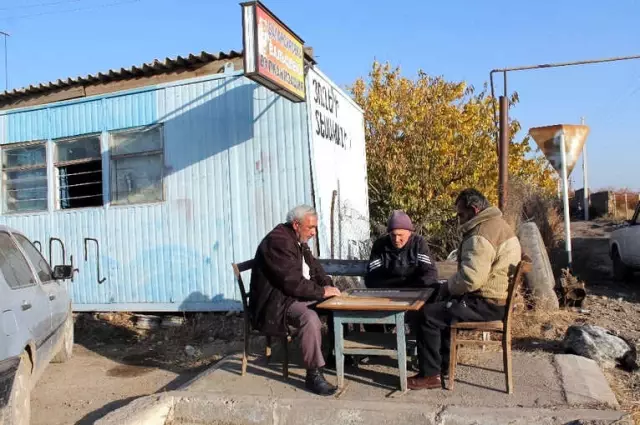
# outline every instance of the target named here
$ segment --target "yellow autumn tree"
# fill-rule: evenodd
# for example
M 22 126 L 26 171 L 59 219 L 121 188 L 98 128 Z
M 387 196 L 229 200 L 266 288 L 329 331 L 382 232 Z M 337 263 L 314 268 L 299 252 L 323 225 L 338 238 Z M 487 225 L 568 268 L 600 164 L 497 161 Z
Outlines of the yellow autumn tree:
M 402 76 L 399 68 L 374 62 L 368 80 L 358 79 L 351 88 L 354 99 L 364 109 L 371 220 L 375 224 L 383 224 L 393 209 L 404 209 L 432 244 L 435 251 L 442 255 L 454 246 L 456 242 L 454 201 L 458 193 L 466 187 L 474 187 L 486 194 L 491 202 L 497 203 L 498 163 L 495 136 L 497 130 L 493 118 L 493 99 L 484 90 L 478 93 L 463 82 L 452 82 L 420 72 L 415 80 Z M 554 172 L 547 167 L 544 159 L 533 155 L 527 139 L 516 141 L 511 138 L 509 168 L 510 176 L 531 182 L 548 194 L 555 190 Z M 516 134 L 520 128 L 518 121 L 510 120 L 510 135 Z M 514 106 L 518 99 L 515 93 L 510 100 L 510 107 Z

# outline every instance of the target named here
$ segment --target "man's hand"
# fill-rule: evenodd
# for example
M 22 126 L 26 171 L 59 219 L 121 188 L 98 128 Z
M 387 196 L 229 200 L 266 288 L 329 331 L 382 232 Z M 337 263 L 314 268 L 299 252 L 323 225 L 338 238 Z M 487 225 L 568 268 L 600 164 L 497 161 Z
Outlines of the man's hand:
M 340 290 L 338 288 L 331 286 L 325 286 L 324 289 L 324 298 L 327 298 L 335 296 L 340 296 L 341 294 Z

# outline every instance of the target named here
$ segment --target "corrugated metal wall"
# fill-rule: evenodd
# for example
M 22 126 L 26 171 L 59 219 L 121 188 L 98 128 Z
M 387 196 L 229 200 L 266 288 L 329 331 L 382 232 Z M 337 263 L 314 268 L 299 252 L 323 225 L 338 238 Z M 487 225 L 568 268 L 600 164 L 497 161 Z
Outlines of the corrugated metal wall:
M 22 230 L 31 238 L 41 241 L 47 257 L 49 237 L 58 237 L 65 242 L 67 264 L 71 253 L 80 271 L 73 283 L 68 283 L 76 310 L 135 310 L 139 311 L 222 310 L 238 308 L 238 296 L 230 264 L 251 258 L 261 238 L 283 218 L 290 207 L 303 202 L 312 203 L 307 122 L 304 104 L 294 104 L 236 74 L 165 86 L 141 92 L 0 115 L 1 144 L 48 139 L 50 212 L 35 214 L 1 215 L 0 222 Z M 72 210 L 55 210 L 52 139 L 102 131 L 104 189 L 107 194 L 109 177 L 107 131 L 161 122 L 164 126 L 165 176 L 164 181 L 165 202 L 132 206 L 111 206 Z M 88 261 L 84 261 L 84 238 L 97 238 L 100 243 L 100 277 L 96 270 L 97 252 L 94 244 L 88 246 Z M 53 255 L 55 265 L 62 261 L 61 250 L 54 244 Z M 107 278 L 101 285 L 99 278 Z

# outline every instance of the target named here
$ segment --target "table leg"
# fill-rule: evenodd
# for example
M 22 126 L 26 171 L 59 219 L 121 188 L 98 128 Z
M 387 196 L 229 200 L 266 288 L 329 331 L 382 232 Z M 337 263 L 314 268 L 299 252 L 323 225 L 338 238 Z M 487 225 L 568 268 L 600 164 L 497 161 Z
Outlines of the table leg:
M 403 393 L 407 391 L 407 371 L 406 344 L 404 312 L 400 312 L 395 315 L 396 323 L 397 347 L 397 353 L 399 370 L 400 380 L 400 386 Z
M 334 330 L 334 343 L 335 357 L 336 367 L 337 385 L 339 389 L 343 388 L 344 384 L 344 346 L 343 323 L 342 319 L 338 313 L 334 312 L 333 316 Z

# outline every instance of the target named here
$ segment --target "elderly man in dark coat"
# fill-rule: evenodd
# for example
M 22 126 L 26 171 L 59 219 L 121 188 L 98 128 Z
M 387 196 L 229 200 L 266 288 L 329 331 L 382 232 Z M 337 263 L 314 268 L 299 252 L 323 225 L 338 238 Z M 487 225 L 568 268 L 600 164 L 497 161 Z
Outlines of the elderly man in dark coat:
M 306 242 L 316 235 L 318 218 L 315 210 L 311 206 L 301 205 L 290 211 L 287 216 L 286 223 L 277 225 L 262 241 L 257 250 L 251 280 L 249 305 L 253 327 L 268 334 L 279 335 L 285 333 L 288 325 L 298 328 L 304 365 L 307 370 L 305 385 L 312 392 L 322 395 L 330 395 L 335 393 L 336 387 L 327 382 L 322 372 L 325 362 L 322 352 L 321 321 L 313 307 L 317 302 L 329 297 L 341 295 L 339 290 L 333 284 L 311 252 Z

